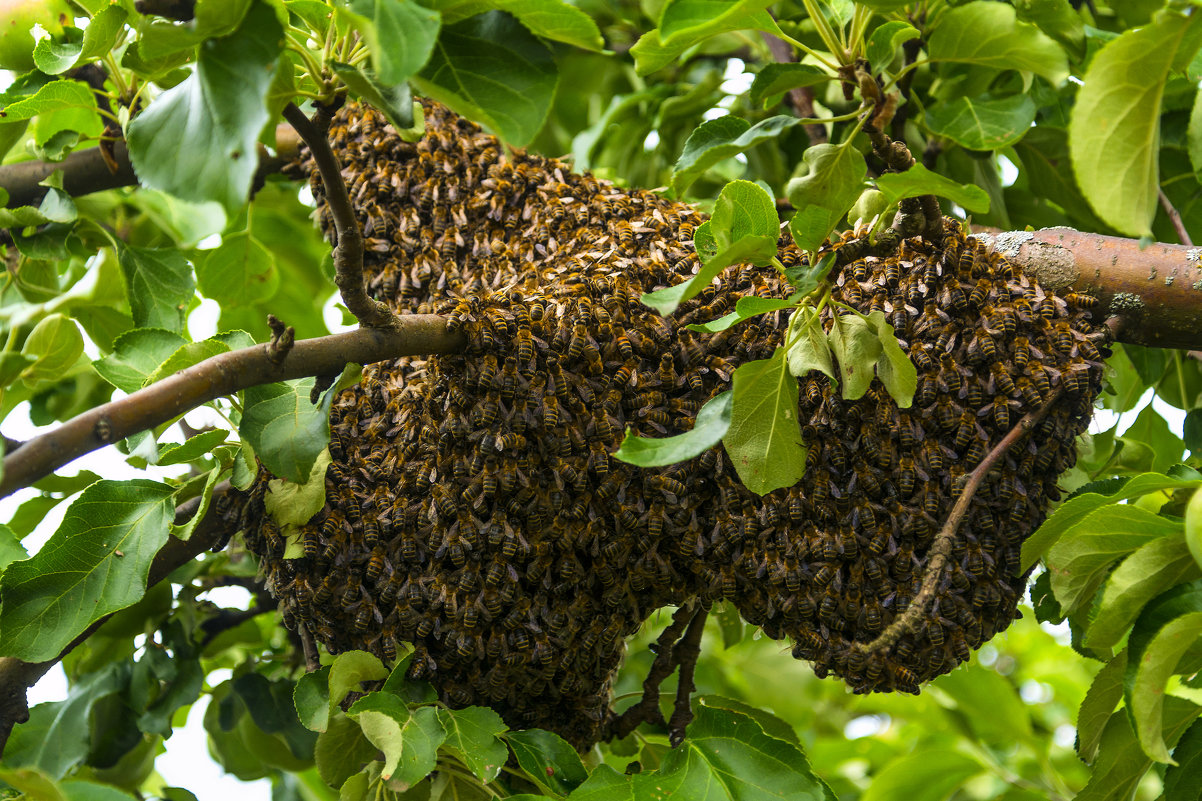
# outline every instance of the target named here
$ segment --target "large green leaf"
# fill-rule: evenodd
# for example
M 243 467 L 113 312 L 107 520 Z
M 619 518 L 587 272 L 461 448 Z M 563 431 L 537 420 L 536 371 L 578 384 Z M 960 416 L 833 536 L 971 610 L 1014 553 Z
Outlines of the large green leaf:
M 220 202 L 231 217 L 246 201 L 257 165 L 256 141 L 268 118 L 265 101 L 284 34 L 273 9 L 267 3 L 254 3 L 233 35 L 210 41 L 200 48 L 196 69 L 186 80 L 162 94 L 128 125 L 127 138 L 131 160 L 141 183 L 187 200 Z
M 1164 777 L 1164 801 L 1195 801 L 1202 796 L 1202 723 L 1195 721 L 1178 742 L 1173 752 L 1173 759 L 1177 764 L 1167 768 Z
M 545 39 L 564 42 L 588 50 L 599 51 L 603 49 L 604 42 L 595 22 L 587 13 L 564 0 L 432 0 L 424 4 L 441 12 L 444 24 L 451 24 L 483 12 L 496 9 L 507 12 L 515 17 L 535 35 Z
M 711 167 L 725 159 L 742 152 L 762 142 L 774 140 L 785 131 L 799 123 L 799 118 L 779 115 L 760 121 L 753 126 L 742 118 L 728 115 L 703 122 L 690 135 L 679 158 L 673 168 L 672 179 L 674 192 L 679 196 Z
M 314 379 L 309 378 L 252 387 L 244 391 L 244 409 L 239 432 L 267 468 L 278 477 L 298 483 L 305 481 L 317 456 L 329 443 L 329 411 L 334 392 L 327 390 L 315 407 L 309 399 Z
M 779 101 L 784 92 L 794 89 L 823 83 L 836 79 L 825 71 L 813 65 L 793 63 L 771 63 L 765 65 L 756 75 L 749 92 L 749 101 L 753 107 L 762 107 L 767 108 Z
M 704 266 L 688 280 L 674 286 L 662 288 L 645 294 L 640 298 L 641 302 L 655 309 L 663 316 L 675 311 L 679 304 L 697 295 L 720 273 L 732 264 L 748 261 L 762 260 L 766 253 L 774 252 L 778 241 L 775 235 L 753 235 L 742 237 L 727 247 L 704 260 Z M 698 231 L 710 225 L 708 220 Z
M 1165 11 L 1149 26 L 1125 32 L 1104 46 L 1092 59 L 1072 112 L 1069 131 L 1072 162 L 1079 186 L 1095 211 L 1108 224 L 1132 237 L 1150 235 L 1158 199 L 1161 104 L 1166 80 L 1182 44 L 1191 40 L 1190 29 L 1198 23 L 1198 15 L 1186 16 Z
M 379 750 L 365 736 L 359 724 L 338 710 L 330 717 L 326 729 L 319 734 L 314 751 L 316 766 L 321 779 L 330 787 L 339 788 L 346 779 L 358 772 L 368 763 L 376 759 Z
M 556 794 L 565 795 L 584 782 L 588 774 L 575 749 L 555 733 L 532 728 L 531 730 L 506 732 L 504 736 L 522 769 L 541 786 Z
M 158 328 L 181 333 L 184 328 L 185 314 L 195 290 L 191 267 L 180 251 L 172 249 L 159 249 L 124 246 L 120 248 L 119 261 L 124 277 L 133 319 L 137 327 Z
M 834 794 L 812 771 L 805 755 L 795 743 L 769 736 L 753 718 L 732 709 L 712 707 L 703 701 L 697 705 L 696 714 L 683 744 L 665 753 L 661 768 L 653 773 L 636 775 L 633 780 L 634 798 L 640 801 L 661 798 L 756 800 L 778 799 L 782 801 L 834 801 Z
M 81 32 L 68 28 L 64 30 L 65 36 L 60 40 L 49 38 L 38 41 L 33 54 L 39 70 L 48 74 L 61 74 L 81 62 L 85 63 L 102 56 L 112 49 L 118 37 L 122 33 L 128 14 L 124 8 L 116 4 L 105 6 L 89 20 L 87 27 Z
M 138 601 L 144 595 L 150 563 L 167 538 L 173 515 L 172 488 L 143 478 L 126 481 L 101 480 L 87 488 L 69 507 L 58 530 L 32 559 L 11 564 L 0 579 L 0 653 L 33 662 L 50 659 L 94 620 Z
M 497 713 L 488 708 L 472 706 L 462 710 L 438 709 L 438 716 L 446 735 L 444 748 L 459 758 L 477 778 L 486 783 L 497 777 L 504 766 L 508 755 L 506 745 L 498 736 L 508 728 Z
M 1197 488 L 1202 482 L 1155 473 L 1146 473 L 1132 478 L 1115 491 L 1104 495 L 1097 492 L 1087 492 L 1065 501 L 1023 545 L 1022 554 L 1022 568 L 1028 568 L 1069 529 L 1096 509 L 1109 504 L 1113 504 L 1149 493 L 1167 489 Z
M 642 35 L 630 50 L 639 75 L 645 75 L 664 67 L 689 48 L 715 35 L 733 30 L 754 29 L 771 33 L 780 31 L 770 13 L 763 8 L 769 4 L 763 0 L 737 0 L 731 3 L 720 0 L 680 0 L 665 6 L 665 14 L 671 5 L 681 6 L 679 10 L 673 10 L 669 19 L 670 42 L 665 42 L 660 29 L 654 29 Z M 716 9 L 720 12 L 706 18 L 704 13 Z
M 358 722 L 368 740 L 384 753 L 385 763 L 381 775 L 384 780 L 393 779 L 403 785 L 413 785 L 428 775 L 435 767 L 437 750 L 446 737 L 436 708 L 431 706 L 417 707 L 410 710 L 403 701 L 390 693 L 373 692 L 357 700 L 348 711 L 347 716 Z
M 895 20 L 886 22 L 875 29 L 870 36 L 866 50 L 866 55 L 871 65 L 877 70 L 882 70 L 888 67 L 895 57 L 897 48 L 907 41 L 920 37 L 921 33 L 907 22 Z
M 1050 572 L 1052 589 L 1065 614 L 1071 614 L 1090 601 L 1107 576 L 1114 563 L 1153 539 L 1174 534 L 1181 529 L 1179 525 L 1142 508 L 1123 504 L 1100 507 L 1071 527 L 1049 551 L 1045 560 Z
M 900 346 L 896 332 L 886 318 L 883 312 L 878 310 L 870 313 L 868 317 L 869 324 L 875 332 L 880 344 L 880 354 L 876 362 L 876 375 L 900 408 L 910 408 L 917 386 L 917 370 L 907 354 Z
M 1077 729 L 1077 754 L 1085 763 L 1092 764 L 1096 756 L 1106 725 L 1123 694 L 1123 680 L 1127 663 L 1127 652 L 1126 648 L 1104 665 L 1095 676 L 1082 702 L 1076 723 Z
M 425 65 L 436 42 L 441 24 L 441 17 L 437 12 L 423 7 L 412 0 L 351 0 L 349 5 L 355 25 L 368 46 L 377 77 L 384 85 L 397 85 L 407 81 Z
M 973 213 L 987 213 L 990 207 L 989 198 L 985 191 L 974 185 L 963 185 L 929 170 L 921 164 L 916 163 L 904 172 L 884 174 L 875 179 L 877 187 L 887 198 L 891 204 L 904 198 L 915 197 L 927 194 L 933 194 L 947 198 Z
M 57 382 L 68 369 L 74 365 L 83 351 L 83 339 L 75 322 L 62 314 L 51 314 L 42 319 L 30 333 L 22 347 L 21 354 L 32 360 L 21 372 L 20 377 L 32 387 L 42 384 Z
M 1165 690 L 1171 676 L 1179 671 L 1179 662 L 1191 648 L 1197 648 L 1202 639 L 1202 611 L 1181 615 L 1161 627 L 1139 655 L 1129 696 L 1130 709 L 1138 738 L 1145 752 L 1157 762 L 1171 762 L 1169 748 L 1162 735 Z
M 1103 586 L 1102 594 L 1086 634 L 1085 643 L 1087 647 L 1101 649 L 1114 647 L 1151 599 L 1181 581 L 1196 578 L 1202 573 L 1190 555 L 1182 535 L 1156 538 L 1140 547 L 1124 560 L 1110 575 Z
M 986 770 L 985 766 L 972 757 L 950 750 L 924 749 L 902 756 L 889 763 L 878 773 L 861 797 L 862 801 L 893 801 L 903 799 L 907 801 L 943 801 L 970 779 Z
M 280 278 L 271 252 L 247 230 L 224 236 L 219 247 L 207 252 L 197 261 L 196 270 L 197 283 L 202 294 L 224 306 L 253 305 L 264 301 L 276 293 Z
M 488 125 L 504 140 L 518 146 L 528 144 L 542 126 L 555 93 L 558 71 L 549 49 L 512 16 L 500 11 L 492 11 L 443 28 L 431 58 L 413 82 L 426 94 L 444 103 L 457 112 Z
M 998 150 L 1019 140 L 1027 133 L 1036 115 L 1036 104 L 1028 95 L 1020 94 L 1002 98 L 992 98 L 988 95 L 971 98 L 962 97 L 930 107 L 927 111 L 926 122 L 932 133 L 945 137 L 970 150 Z
M 882 353 L 880 338 L 867 319 L 855 314 L 835 314 L 829 334 L 829 341 L 836 360 L 842 385 L 842 395 L 845 399 L 854 400 L 864 396 L 874 377 L 874 373 L 878 360 Z
M 1135 736 L 1126 709 L 1113 713 L 1102 734 L 1094 769 L 1086 786 L 1075 797 L 1074 801 L 1126 801 L 1131 798 L 1138 784 L 1152 764 L 1152 760 L 1144 754 Z M 1162 719 L 1162 738 L 1170 745 L 1176 742 L 1195 720 L 1202 708 L 1190 701 L 1181 698 L 1169 697 L 1165 701 Z
M 138 328 L 126 332 L 117 337 L 113 344 L 113 352 L 92 364 L 99 374 L 116 387 L 127 393 L 131 393 L 143 387 L 148 376 L 153 372 L 185 343 L 184 338 L 173 331 L 156 328 Z
M 1068 0 L 1016 0 L 1014 4 L 1020 20 L 1033 23 L 1042 31 L 1069 48 L 1077 58 L 1085 53 L 1085 31 L 1082 16 Z
M 810 251 L 817 250 L 858 198 L 863 190 L 866 166 L 863 155 L 853 147 L 826 143 L 807 148 L 803 155 L 803 161 L 808 167 L 808 173 L 790 181 L 786 190 L 788 198 L 797 211 L 790 222 L 790 231 L 797 247 Z
M 749 362 L 739 366 L 733 376 L 733 404 L 730 426 L 723 443 L 742 482 L 751 490 L 761 495 L 781 487 L 792 486 L 802 477 L 805 466 L 805 450 L 801 443 L 798 416 L 799 389 L 797 380 L 789 370 L 784 348 L 778 348 L 771 358 Z
M 931 60 L 965 63 L 1002 70 L 1013 69 L 1033 72 L 1044 77 L 1056 87 L 1069 75 L 1066 56 L 1060 45 L 1031 24 L 1018 21 L 1014 7 L 1007 4 L 977 0 L 944 12 L 939 18 L 938 24 L 929 41 L 928 52 Z

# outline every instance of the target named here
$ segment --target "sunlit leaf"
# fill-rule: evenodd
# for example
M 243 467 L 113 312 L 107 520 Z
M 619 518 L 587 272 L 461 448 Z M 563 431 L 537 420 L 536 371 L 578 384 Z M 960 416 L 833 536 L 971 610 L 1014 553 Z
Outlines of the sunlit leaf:
M 1129 696 L 1130 709 L 1138 737 L 1145 753 L 1158 762 L 1172 762 L 1167 744 L 1162 735 L 1165 689 L 1171 676 L 1179 671 L 1179 662 L 1191 648 L 1196 648 L 1202 640 L 1202 610 L 1180 616 L 1161 627 L 1138 656 L 1138 662 Z
M 642 467 L 663 466 L 678 463 L 695 457 L 722 441 L 730 425 L 733 393 L 728 391 L 715 396 L 698 411 L 693 429 L 683 434 L 664 438 L 650 438 L 638 437 L 627 431 L 619 449 L 612 455 L 617 459 Z
M 878 189 L 885 194 L 890 203 L 894 203 L 904 198 L 933 194 L 950 199 L 972 213 L 987 213 L 990 205 L 988 195 L 978 187 L 970 185 L 962 185 L 927 169 L 921 164 L 915 164 L 903 173 L 887 173 L 876 178 L 875 181 Z
M 934 61 L 949 61 L 972 64 L 1003 70 L 1026 70 L 1042 76 L 1055 86 L 1063 82 L 1069 72 L 1065 53 L 1059 45 L 1033 25 L 1018 21 L 1014 7 L 1004 4 L 977 0 L 949 10 L 939 17 L 938 24 L 928 43 L 929 57 Z
M 720 0 L 683 0 L 677 4 L 688 13 L 673 12 L 670 20 L 671 42 L 664 42 L 659 29 L 654 29 L 643 34 L 630 50 L 639 75 L 646 75 L 669 64 L 688 48 L 711 37 L 731 30 L 752 29 L 772 32 L 780 31 L 770 13 L 762 8 L 768 4 L 762 0 L 744 0 L 737 2 L 724 2 Z M 711 11 L 720 6 L 719 13 L 706 18 L 705 13 Z M 753 5 L 762 9 L 748 13 L 748 8 Z
M 407 81 L 425 65 L 434 47 L 441 24 L 441 17 L 437 12 L 425 8 L 412 0 L 351 0 L 349 6 L 357 29 L 368 46 L 377 77 L 385 86 L 394 86 Z
M 748 489 L 761 495 L 778 488 L 795 484 L 804 472 L 806 451 L 801 442 L 798 415 L 799 390 L 797 380 L 789 370 L 784 349 L 778 347 L 771 358 L 749 362 L 739 366 L 733 376 L 733 402 L 730 427 L 722 442 L 741 480 Z
M 135 479 L 127 481 L 100 481 L 88 487 L 68 509 L 58 530 L 34 557 L 8 566 L 0 580 L 0 652 L 33 662 L 51 659 L 92 621 L 136 602 L 144 593 L 151 560 L 166 541 L 174 512 L 172 488 L 154 481 Z
M 221 246 L 207 252 L 196 263 L 196 276 L 200 293 L 224 306 L 253 305 L 269 298 L 275 294 L 280 278 L 271 252 L 246 230 L 223 236 Z
M 738 117 L 727 115 L 703 122 L 691 133 L 673 169 L 672 180 L 674 192 L 679 196 L 709 169 L 720 162 L 763 142 L 773 141 L 785 131 L 799 123 L 798 118 L 780 115 L 768 118 L 753 125 Z
M 83 352 L 83 339 L 75 322 L 62 314 L 51 314 L 42 319 L 28 335 L 21 349 L 21 354 L 32 360 L 21 372 L 21 378 L 31 386 L 59 380 L 65 371 L 75 363 Z
M 749 101 L 753 107 L 761 106 L 767 109 L 779 101 L 782 94 L 792 89 L 815 85 L 834 80 L 834 77 L 818 67 L 806 64 L 790 63 L 771 63 L 765 65 L 756 75 L 749 92 Z
M 1035 118 L 1037 109 L 1035 102 L 1027 95 L 1015 95 L 997 99 L 986 95 L 971 98 L 960 97 L 948 102 L 934 105 L 927 109 L 926 122 L 932 133 L 945 137 L 970 150 L 998 150 L 1019 140 L 1028 132 Z
M 808 173 L 789 182 L 786 192 L 791 204 L 798 210 L 790 222 L 790 231 L 798 248 L 813 251 L 819 247 L 855 202 L 861 193 L 866 172 L 866 164 L 862 154 L 852 147 L 843 145 L 819 144 L 806 149 L 802 158 L 809 169 Z
M 866 50 L 866 55 L 870 63 L 877 71 L 888 67 L 894 58 L 898 47 L 908 41 L 920 37 L 920 32 L 909 23 L 896 20 L 883 23 L 873 31 L 869 39 Z
M 829 335 L 830 348 L 835 358 L 843 388 L 841 393 L 845 399 L 854 400 L 863 396 L 873 380 L 876 366 L 882 352 L 881 342 L 875 330 L 865 318 L 852 314 L 835 314 Z
M 239 432 L 250 444 L 265 466 L 278 477 L 300 483 L 307 477 L 319 453 L 327 446 L 329 439 L 329 409 L 334 394 L 327 390 L 316 407 L 309 401 L 313 378 L 256 386 L 244 391 L 245 402 Z
M 1191 27 L 1198 23 L 1198 14 L 1187 17 L 1166 11 L 1150 25 L 1126 32 L 1104 46 L 1091 61 L 1071 114 L 1070 137 L 1072 161 L 1078 184 L 1095 211 L 1106 223 L 1131 236 L 1151 235 L 1151 224 L 1156 211 L 1159 183 L 1158 159 L 1161 103 L 1168 74 Z
M 1123 680 L 1127 663 L 1127 650 L 1123 649 L 1120 653 L 1107 662 L 1095 676 L 1082 702 L 1077 719 L 1077 753 L 1084 762 L 1092 764 L 1096 756 L 1105 727 L 1123 694 Z

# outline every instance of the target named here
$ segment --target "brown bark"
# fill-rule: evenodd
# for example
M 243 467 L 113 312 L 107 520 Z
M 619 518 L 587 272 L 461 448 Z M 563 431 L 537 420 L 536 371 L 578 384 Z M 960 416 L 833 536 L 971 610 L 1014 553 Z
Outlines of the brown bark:
M 1095 297 L 1100 303 L 1094 319 L 1120 316 L 1124 322 L 1117 341 L 1150 346 L 1195 349 L 1202 348 L 1202 248 L 1153 242 L 1141 251 L 1137 240 L 1081 232 L 1067 228 L 1050 228 L 1032 232 L 1006 232 L 994 235 L 975 234 L 1018 264 L 1048 288 L 1061 289 Z
M 26 487 L 80 456 L 138 432 L 148 430 L 202 404 L 252 386 L 305 377 L 338 374 L 347 363 L 365 364 L 410 355 L 456 352 L 466 346 L 464 335 L 448 330 L 445 318 L 435 315 L 403 315 L 390 329 L 362 329 L 296 342 L 285 358 L 277 363 L 266 344 L 220 354 L 121 399 L 94 408 L 29 441 L 4 458 L 4 475 L 0 483 L 0 498 Z

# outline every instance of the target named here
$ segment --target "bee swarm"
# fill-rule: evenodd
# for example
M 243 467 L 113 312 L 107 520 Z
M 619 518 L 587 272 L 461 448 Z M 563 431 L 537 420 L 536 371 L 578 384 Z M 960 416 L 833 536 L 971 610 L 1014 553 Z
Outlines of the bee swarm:
M 683 281 L 698 267 L 691 240 L 701 215 L 649 191 L 624 190 L 534 154 L 503 155 L 497 140 L 438 105 L 426 104 L 426 137 L 404 144 L 374 109 L 343 109 L 330 131 L 367 240 L 370 293 L 399 311 L 447 314 L 470 338 L 469 352 L 371 365 L 333 404 L 326 506 L 302 532 L 305 557 L 285 560 L 281 532 L 262 509 L 268 474 L 225 510 L 258 558 L 290 628 L 304 624 L 331 653 L 360 647 L 394 661 L 399 643 L 414 644 L 410 676 L 430 681 L 449 705 L 491 705 L 513 728 L 546 727 L 584 749 L 605 735 L 611 682 L 629 636 L 661 606 L 727 600 L 771 638 L 788 639 L 819 676 L 836 673 L 856 692 L 906 690 L 948 671 L 1012 621 L 1026 581 L 1019 568 L 1020 543 L 1042 521 L 1100 389 L 1105 333 L 1090 322 L 1087 298 L 1052 296 L 948 222 L 943 250 L 908 239 L 894 257 L 856 259 L 833 276 L 834 298 L 864 311 L 884 310 L 920 373 L 913 407 L 901 410 L 876 381 L 863 399 L 844 401 L 821 374 L 801 378 L 800 421 L 809 459 L 802 483 L 760 497 L 742 487 L 721 447 L 669 469 L 638 469 L 611 457 L 625 431 L 658 438 L 690 430 L 698 407 L 728 386 L 735 365 L 769 356 L 781 342 L 787 318 L 779 311 L 711 336 L 682 327 L 722 316 L 743 295 L 784 297 L 792 291 L 771 268 L 733 267 L 668 319 L 639 303 L 640 294 Z M 1032 433 L 1007 453 L 972 500 L 925 622 L 880 654 L 849 647 L 871 641 L 908 606 L 920 587 L 931 542 L 954 502 L 959 483 L 1011 427 L 1061 385 L 1064 393 Z M 802 261 L 796 247 L 782 239 L 779 255 L 786 267 Z

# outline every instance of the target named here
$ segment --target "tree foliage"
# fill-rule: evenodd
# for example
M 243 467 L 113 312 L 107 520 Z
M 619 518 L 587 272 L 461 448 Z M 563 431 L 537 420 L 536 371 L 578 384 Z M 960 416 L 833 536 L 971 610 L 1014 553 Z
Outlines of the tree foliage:
M 52 426 L 217 356 L 281 337 L 267 315 L 284 319 L 302 339 L 329 333 L 322 305 L 334 295 L 334 267 L 299 184 L 262 169 L 289 146 L 276 132 L 286 108 L 326 109 L 351 96 L 380 108 L 404 137 L 421 136 L 419 92 L 484 125 L 511 146 L 572 156 L 576 168 L 631 186 L 654 187 L 712 212 L 693 236 L 703 267 L 693 280 L 642 299 L 667 315 L 732 263 L 775 264 L 797 291 L 788 301 L 748 298 L 700 330 L 719 331 L 773 311 L 792 314 L 788 339 L 772 358 L 738 366 L 731 389 L 702 409 L 693 433 L 661 441 L 628 437 L 617 457 L 645 466 L 681 461 L 722 442 L 749 488 L 761 493 L 797 482 L 806 461 L 796 422 L 798 376 L 823 371 L 855 399 L 876 375 L 902 407 L 915 395 L 915 372 L 884 314 L 843 309 L 829 333 L 816 323 L 833 260 L 814 257 L 830 234 L 855 225 L 885 237 L 897 209 L 936 195 L 944 211 L 1004 230 L 1070 225 L 1091 231 L 1171 241 L 1202 228 L 1202 28 L 1196 8 L 1171 2 L 743 0 L 211 0 L 195 3 L 74 0 L 65 16 L 36 30 L 0 99 L 0 172 L 36 159 L 54 167 L 25 202 L 0 211 L 5 262 L 0 289 L 0 421 L 25 404 L 35 425 Z M 1061 480 L 1070 494 L 1024 546 L 1024 567 L 1039 565 L 1026 618 L 918 697 L 854 697 L 815 676 L 721 606 L 711 617 L 697 674 L 696 716 L 680 746 L 652 725 L 582 756 L 550 732 L 510 730 L 489 708 L 447 709 L 428 685 L 406 679 L 407 654 L 391 670 L 367 652 L 342 653 L 310 671 L 261 590 L 247 610 L 218 608 L 203 598 L 214 586 L 254 586 L 256 567 L 237 546 L 182 563 L 166 581 L 149 580 L 156 554 L 195 535 L 223 482 L 246 488 L 258 460 L 281 479 L 280 502 L 300 516 L 326 463 L 332 386 L 309 379 L 260 385 L 208 404 L 225 424 L 198 432 L 170 417 L 117 443 L 118 457 L 152 477 L 120 481 L 88 473 L 45 476 L 24 492 L 0 535 L 0 653 L 9 663 L 50 661 L 95 623 L 104 622 L 61 660 L 71 685 L 67 699 L 35 705 L 6 742 L 0 783 L 32 799 L 189 798 L 153 773 L 164 740 L 203 696 L 212 758 L 241 780 L 270 777 L 280 798 L 726 799 L 1154 798 L 1197 799 L 1202 785 L 1202 491 L 1202 364 L 1194 353 L 1116 346 L 1103 409 L 1132 413 L 1150 392 L 1185 415 L 1183 439 L 1148 405 L 1131 425 L 1081 437 L 1079 462 Z M 66 189 L 73 156 L 90 151 L 131 162 L 139 186 L 90 194 Z M 634 695 L 651 665 L 653 630 L 634 639 L 615 694 Z M 871 140 L 874 130 L 907 145 L 919 164 L 890 172 Z M 788 269 L 776 260 L 782 210 L 809 263 Z M 219 307 L 216 335 L 202 337 L 189 322 L 202 301 Z M 42 517 L 66 503 L 62 523 L 39 548 L 28 544 Z

